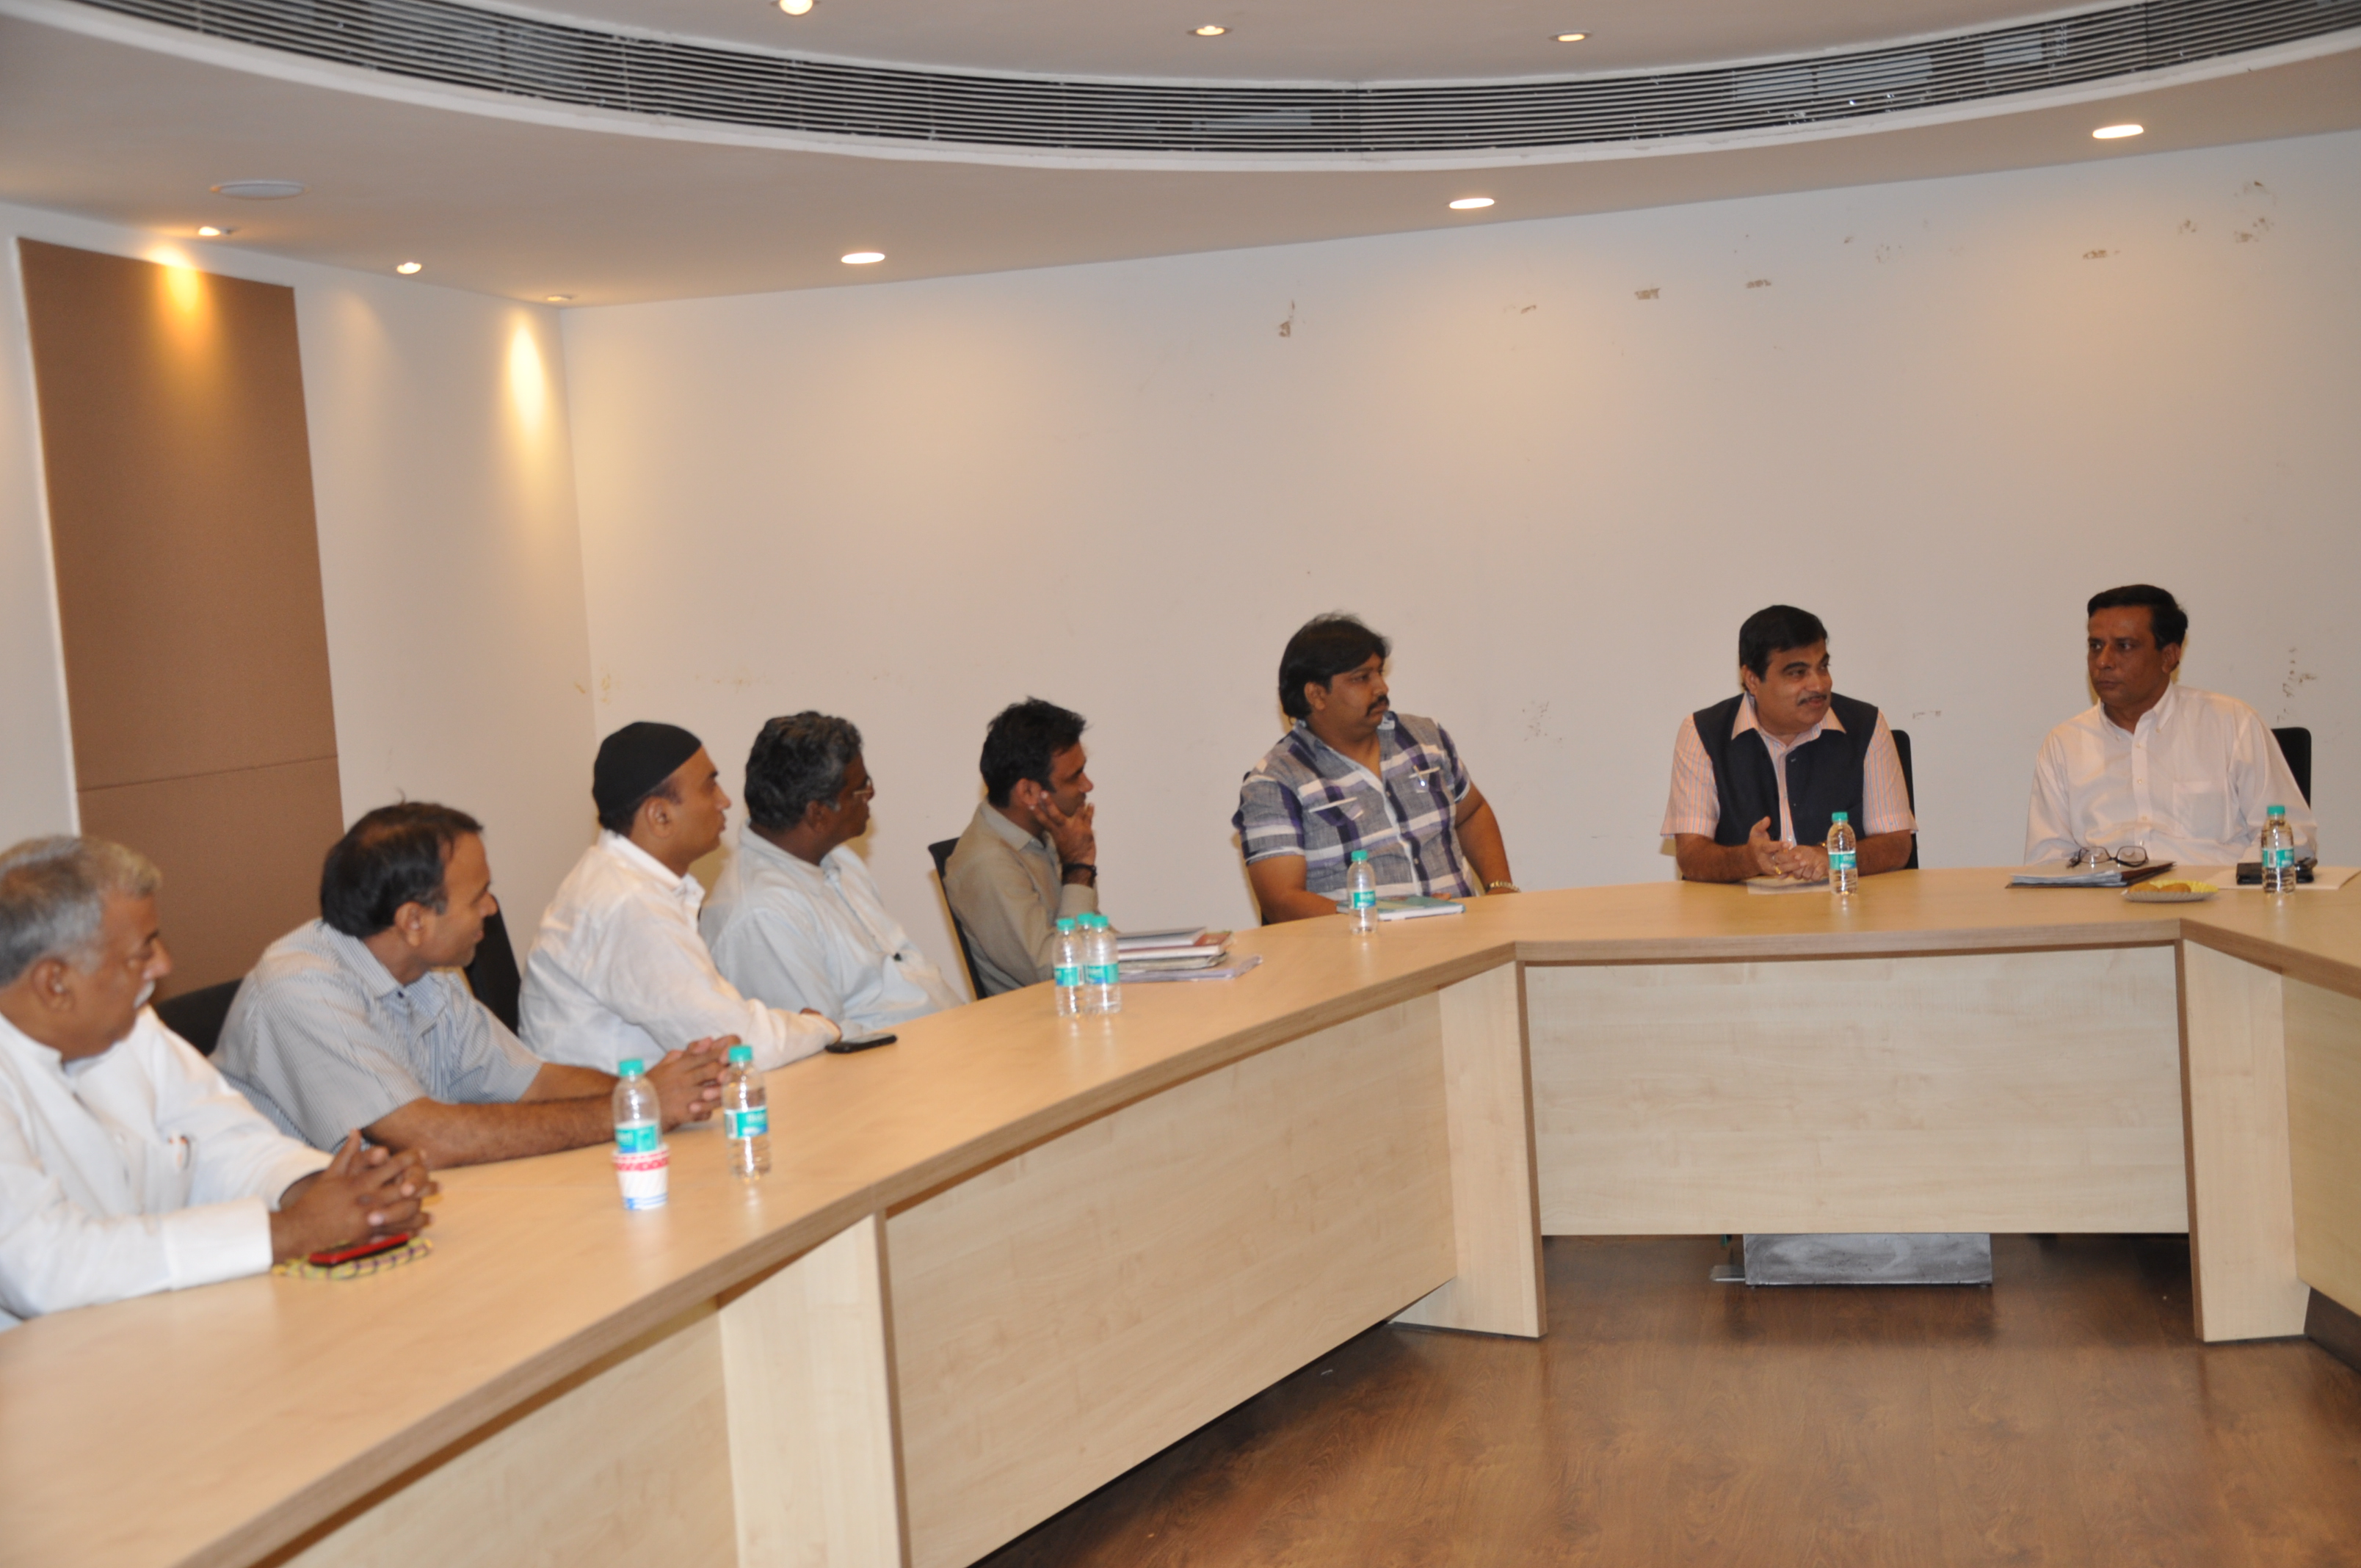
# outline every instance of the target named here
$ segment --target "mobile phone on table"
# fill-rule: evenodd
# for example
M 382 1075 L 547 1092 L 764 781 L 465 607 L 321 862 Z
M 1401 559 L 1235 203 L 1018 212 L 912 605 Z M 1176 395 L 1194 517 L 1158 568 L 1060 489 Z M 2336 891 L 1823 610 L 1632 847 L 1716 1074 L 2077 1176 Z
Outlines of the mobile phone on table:
M 2235 868 L 2236 881 L 2240 885 L 2257 886 L 2262 884 L 2261 861 L 2240 862 Z M 2313 869 L 2316 864 L 2316 857 L 2305 857 L 2296 862 L 2299 884 L 2314 882 Z
M 307 1261 L 316 1266 L 330 1266 L 394 1250 L 407 1245 L 412 1239 L 411 1233 L 401 1233 L 376 1240 L 312 1253 L 307 1255 Z
M 850 1054 L 895 1043 L 897 1036 L 889 1032 L 846 1036 L 824 1047 L 828 1052 L 838 1054 Z

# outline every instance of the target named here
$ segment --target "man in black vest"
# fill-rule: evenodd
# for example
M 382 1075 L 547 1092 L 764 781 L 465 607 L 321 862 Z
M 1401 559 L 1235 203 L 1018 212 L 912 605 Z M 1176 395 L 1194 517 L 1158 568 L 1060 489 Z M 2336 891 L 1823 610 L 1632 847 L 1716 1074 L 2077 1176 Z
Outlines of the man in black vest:
M 1741 694 L 1685 718 L 1676 743 L 1671 795 L 1662 833 L 1674 839 L 1680 875 L 1690 882 L 1734 882 L 1768 874 L 1811 880 L 1827 875 L 1825 841 L 1834 813 L 1846 812 L 1856 831 L 1859 870 L 1865 875 L 1901 868 L 1910 857 L 1916 825 L 1892 732 L 1876 707 L 1833 693 L 1824 624 L 1808 611 L 1776 604 L 1749 617 L 1740 632 Z

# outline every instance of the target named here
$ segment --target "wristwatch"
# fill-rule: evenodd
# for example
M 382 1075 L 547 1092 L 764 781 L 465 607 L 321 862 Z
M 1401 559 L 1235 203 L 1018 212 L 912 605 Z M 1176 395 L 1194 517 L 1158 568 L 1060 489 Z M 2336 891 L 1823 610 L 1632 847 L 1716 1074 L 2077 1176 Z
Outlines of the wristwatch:
M 1096 866 L 1093 862 L 1067 862 L 1061 866 L 1060 876 L 1061 882 L 1070 878 L 1071 873 L 1077 871 L 1089 872 L 1091 884 L 1095 886 Z
M 1521 893 L 1521 889 L 1512 881 L 1499 880 L 1488 883 L 1485 889 L 1488 894 L 1503 892 Z

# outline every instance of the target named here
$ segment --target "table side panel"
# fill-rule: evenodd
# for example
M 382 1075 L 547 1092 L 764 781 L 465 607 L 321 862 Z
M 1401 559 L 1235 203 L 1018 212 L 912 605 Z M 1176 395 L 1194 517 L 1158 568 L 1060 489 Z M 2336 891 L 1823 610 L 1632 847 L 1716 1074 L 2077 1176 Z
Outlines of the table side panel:
M 2208 1342 L 2302 1334 L 2309 1292 L 2297 1268 L 2290 1153 L 2282 975 L 2196 943 L 2185 943 L 2181 968 L 2186 1115 L 2191 1156 L 2191 1260 L 2198 1334 Z
M 1399 1315 L 1396 1321 L 1428 1327 L 1539 1338 L 1546 1324 L 1531 1111 L 1531 1082 L 1520 965 L 1509 964 L 1455 983 L 1439 992 L 1447 1101 L 1455 1247 L 1455 1277 Z
M 2295 1245 L 2298 1272 L 2304 1281 L 2350 1311 L 2361 1312 L 2361 1000 L 2291 980 L 2285 982 L 2284 1007 Z
M 2168 947 L 1927 957 L 1526 969 L 1543 1224 L 1545 1234 L 1933 1231 L 2176 1232 L 2188 1226 L 2173 951 Z
M 888 1218 L 887 1255 L 911 1562 L 918 1568 L 964 1565 L 1443 1282 L 1455 1267 L 1438 1002 L 1432 994 L 1320 1032 L 1213 1071 L 1042 1144 Z
M 525 1412 L 440 1455 L 310 1541 L 269 1562 L 297 1568 L 627 1568 L 658 1561 L 686 1568 L 729 1568 L 737 1562 L 719 1329 L 709 1305 L 626 1347 Z
M 873 1214 L 726 1301 L 719 1311 L 740 1568 L 899 1568 L 904 1561 L 882 1257 L 882 1221 Z

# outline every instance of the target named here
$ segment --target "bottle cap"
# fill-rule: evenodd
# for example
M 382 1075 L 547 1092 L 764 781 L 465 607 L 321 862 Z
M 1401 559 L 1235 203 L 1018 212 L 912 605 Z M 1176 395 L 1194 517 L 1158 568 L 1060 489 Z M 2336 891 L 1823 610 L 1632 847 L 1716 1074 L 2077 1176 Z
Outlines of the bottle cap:
M 624 1079 L 637 1078 L 644 1076 L 644 1066 L 642 1058 L 623 1058 L 619 1064 L 619 1076 Z
M 1840 823 L 1849 824 L 1849 812 L 1843 811 L 1832 812 L 1832 823 Z
M 753 1058 L 753 1053 L 751 1046 L 740 1045 L 729 1047 L 726 1059 L 729 1063 L 734 1065 L 751 1065 Z
M 2286 813 L 2286 807 L 2281 805 L 2273 805 L 2267 807 L 2267 817 L 2283 817 Z
M 1350 852 L 1350 861 L 1356 863 L 1367 861 L 1368 857 L 1367 851 L 1361 850 L 1356 850 Z
M 1077 929 L 1077 921 L 1075 917 L 1060 917 L 1056 923 L 1056 929 L 1062 933 L 1071 933 Z

